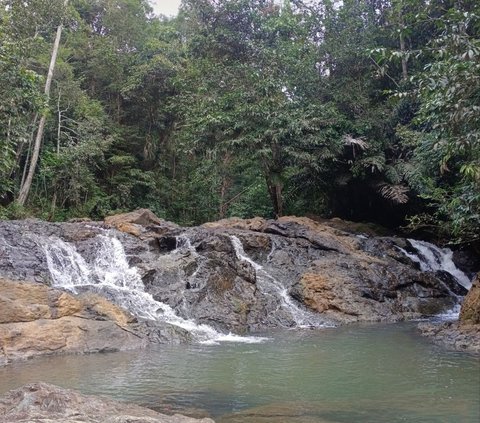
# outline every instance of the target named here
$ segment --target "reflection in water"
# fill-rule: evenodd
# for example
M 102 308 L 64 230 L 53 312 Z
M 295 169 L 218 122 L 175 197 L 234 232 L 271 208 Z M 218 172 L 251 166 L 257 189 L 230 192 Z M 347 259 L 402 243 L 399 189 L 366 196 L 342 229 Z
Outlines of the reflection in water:
M 480 419 L 480 364 L 476 358 L 467 355 L 444 351 L 415 335 L 412 325 L 370 325 L 311 331 L 289 331 L 270 334 L 272 341 L 261 344 L 242 344 L 162 346 L 136 352 L 43 358 L 0 369 L 0 392 L 34 381 L 40 380 L 80 390 L 85 393 L 101 394 L 146 405 L 155 409 L 211 416 L 219 423 L 259 423 L 264 422 L 321 423 L 393 423 L 397 422 L 440 423 L 477 423 Z

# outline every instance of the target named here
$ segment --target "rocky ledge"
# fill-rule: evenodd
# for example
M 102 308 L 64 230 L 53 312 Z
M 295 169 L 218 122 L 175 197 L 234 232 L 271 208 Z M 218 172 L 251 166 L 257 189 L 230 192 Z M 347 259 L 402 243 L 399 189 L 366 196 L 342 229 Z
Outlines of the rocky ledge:
M 140 406 L 118 402 L 110 399 L 94 396 L 86 396 L 74 391 L 43 383 L 34 383 L 9 392 L 0 397 L 0 422 L 5 423 L 101 423 L 215 423 L 210 418 L 196 419 L 178 415 L 168 416 Z
M 86 293 L 76 296 L 41 284 L 0 278 L 0 366 L 16 360 L 29 359 L 39 355 L 46 355 L 66 353 L 86 353 L 120 351 L 145 347 L 150 342 L 181 340 L 177 329 L 154 325 L 139 321 L 132 315 L 108 301 L 102 296 L 91 293 Z
M 436 343 L 458 351 L 465 351 L 480 354 L 480 272 L 473 281 L 472 286 L 463 303 L 461 308 L 459 320 L 455 322 L 436 323 L 423 323 L 419 325 L 419 329 L 423 335 L 429 337 Z
M 248 333 L 271 328 L 373 321 L 393 322 L 434 315 L 451 309 L 467 291 L 447 271 L 426 272 L 421 270 L 411 240 L 389 236 L 375 236 L 370 232 L 359 233 L 338 221 L 321 223 L 308 218 L 284 217 L 277 220 L 234 218 L 190 228 L 183 228 L 158 218 L 147 209 L 111 217 L 102 222 L 50 223 L 34 220 L 0 222 L 0 325 L 0 363 L 42 354 L 106 351 L 141 347 L 150 342 L 187 342 L 190 334 L 177 326 L 132 316 L 111 302 L 119 304 L 115 293 L 93 289 L 97 293 L 86 292 L 85 284 L 94 285 L 116 273 L 120 284 L 124 284 L 123 274 L 134 270 L 146 292 L 157 302 L 170 306 L 180 318 L 208 325 L 222 332 Z M 115 239 L 128 263 L 117 269 L 115 265 L 119 251 L 105 252 L 104 238 Z M 59 276 L 68 276 L 70 282 L 81 279 L 77 295 L 63 291 Z M 105 270 L 98 275 L 98 267 Z M 81 258 L 81 265 L 75 264 Z

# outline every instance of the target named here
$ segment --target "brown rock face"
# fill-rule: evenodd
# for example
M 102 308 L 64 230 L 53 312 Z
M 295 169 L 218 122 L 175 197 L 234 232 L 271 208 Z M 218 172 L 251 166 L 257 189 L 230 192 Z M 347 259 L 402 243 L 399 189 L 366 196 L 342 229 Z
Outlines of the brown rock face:
M 132 212 L 106 217 L 104 221 L 106 225 L 114 228 L 122 232 L 141 238 L 156 237 L 174 229 L 178 229 L 178 226 L 172 223 L 159 218 L 151 211 L 147 209 L 140 209 Z
M 263 232 L 267 226 L 267 220 L 263 218 L 257 217 L 250 219 L 242 219 L 233 217 L 233 218 L 224 219 L 214 222 L 210 222 L 206 223 L 202 226 L 209 229 L 235 229 L 248 230 L 260 232 Z
M 144 337 L 135 334 L 130 325 L 134 320 L 130 315 L 101 297 L 90 293 L 76 298 L 67 293 L 39 284 L 23 282 L 16 282 L 0 278 L 0 365 L 14 360 L 30 358 L 39 355 L 58 353 L 80 353 L 123 350 L 141 347 L 146 344 Z
M 106 398 L 83 395 L 75 391 L 43 383 L 34 383 L 9 392 L 0 397 L 0 419 L 2 423 L 30 423 L 34 422 L 55 423 L 160 423 L 215 423 L 210 419 L 196 419 L 178 415 L 170 416 L 158 413 L 152 410 L 132 404 L 121 403 Z
M 14 282 L 7 279 L 0 279 L 0 323 L 10 323 L 27 322 L 39 319 L 54 319 L 72 315 L 79 312 L 83 306 L 81 302 L 72 296 L 58 290 L 49 288 L 44 285 L 21 282 Z
M 465 298 L 461 308 L 460 317 L 460 321 L 461 325 L 465 325 L 469 324 L 480 325 L 480 273 L 478 273 L 472 283 L 472 286 L 469 292 Z

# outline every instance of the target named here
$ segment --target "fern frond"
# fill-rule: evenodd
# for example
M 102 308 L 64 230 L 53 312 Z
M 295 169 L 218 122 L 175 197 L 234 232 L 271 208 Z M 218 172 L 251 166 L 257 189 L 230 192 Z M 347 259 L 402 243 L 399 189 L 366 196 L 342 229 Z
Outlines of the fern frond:
M 346 134 L 345 136 L 344 134 L 343 140 L 345 145 L 354 146 L 358 146 L 361 150 L 365 150 L 369 148 L 369 144 L 365 141 L 363 137 L 355 138 L 351 135 L 350 134 Z
M 400 184 L 393 185 L 384 183 L 379 185 L 378 190 L 381 195 L 386 199 L 391 201 L 397 204 L 404 204 L 408 202 L 409 198 L 407 194 L 409 192 L 409 188 L 407 186 Z

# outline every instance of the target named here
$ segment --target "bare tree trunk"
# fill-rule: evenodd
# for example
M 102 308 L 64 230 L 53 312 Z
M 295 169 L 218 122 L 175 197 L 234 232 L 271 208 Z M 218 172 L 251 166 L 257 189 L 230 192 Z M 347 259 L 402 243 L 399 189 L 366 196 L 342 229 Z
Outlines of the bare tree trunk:
M 281 217 L 283 214 L 283 199 L 282 195 L 283 185 L 279 180 L 279 175 L 271 173 L 266 173 L 266 179 L 267 187 L 268 191 L 272 204 L 274 210 L 275 218 Z
M 31 187 L 40 152 L 41 144 L 42 140 L 47 116 L 47 112 L 43 112 L 39 124 L 28 172 L 24 182 L 21 187 L 17 200 L 18 204 L 24 205 L 28 197 Z M 51 86 L 57 57 L 63 28 L 63 24 L 61 22 L 57 29 L 56 35 L 53 48 L 44 91 L 48 101 L 49 98 Z M 69 1 L 65 0 L 65 7 Z M 27 166 L 26 162 L 25 166 Z

